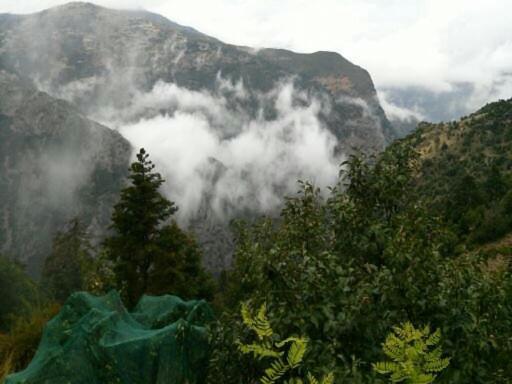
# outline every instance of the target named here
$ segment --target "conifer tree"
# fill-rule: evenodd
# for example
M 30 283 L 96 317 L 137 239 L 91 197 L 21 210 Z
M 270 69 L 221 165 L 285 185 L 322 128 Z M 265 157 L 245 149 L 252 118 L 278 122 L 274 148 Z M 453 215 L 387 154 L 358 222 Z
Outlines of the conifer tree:
M 136 161 L 131 164 L 129 179 L 132 184 L 121 190 L 120 201 L 114 206 L 111 228 L 115 233 L 104 242 L 109 256 L 115 264 L 115 268 L 118 286 L 125 294 L 129 306 L 133 306 L 146 290 L 148 283 L 149 270 L 153 262 L 155 251 L 155 241 L 158 237 L 160 224 L 169 218 L 178 209 L 175 205 L 160 194 L 159 189 L 164 181 L 160 174 L 154 171 L 155 166 L 148 158 L 149 156 L 142 147 L 136 157 Z
M 92 248 L 84 227 L 78 218 L 75 218 L 68 223 L 68 228 L 57 233 L 53 241 L 52 252 L 45 261 L 42 273 L 42 281 L 43 285 L 58 302 L 62 303 L 74 292 L 84 289 L 84 275 L 83 267 L 92 260 Z
M 104 241 L 105 251 L 114 264 L 118 288 L 123 292 L 129 307 L 133 307 L 144 293 L 157 294 L 172 293 L 186 298 L 195 297 L 208 290 L 201 288 L 211 283 L 200 264 L 200 253 L 193 239 L 179 228 L 175 222 L 169 222 L 170 217 L 178 210 L 177 206 L 162 195 L 159 190 L 164 181 L 160 174 L 154 171 L 155 166 L 149 159 L 145 150 L 141 149 L 135 162 L 131 164 L 129 178 L 132 183 L 121 191 L 120 201 L 115 205 L 112 220 L 113 235 Z

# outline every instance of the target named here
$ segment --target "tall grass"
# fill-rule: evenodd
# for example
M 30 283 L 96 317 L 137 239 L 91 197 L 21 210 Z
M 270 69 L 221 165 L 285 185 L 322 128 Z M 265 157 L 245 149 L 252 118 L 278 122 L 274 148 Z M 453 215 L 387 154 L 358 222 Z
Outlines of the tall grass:
M 11 319 L 11 324 L 8 333 L 0 333 L 0 383 L 4 382 L 5 378 L 8 374 L 22 370 L 30 363 L 36 351 L 39 344 L 44 326 L 50 319 L 58 313 L 60 305 L 53 303 L 35 306 L 23 314 L 17 315 Z

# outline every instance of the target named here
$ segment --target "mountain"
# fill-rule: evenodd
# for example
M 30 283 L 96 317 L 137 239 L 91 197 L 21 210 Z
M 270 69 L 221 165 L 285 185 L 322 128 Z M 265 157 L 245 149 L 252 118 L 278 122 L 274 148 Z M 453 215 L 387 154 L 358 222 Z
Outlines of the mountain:
M 474 246 L 496 240 L 512 231 L 512 138 L 512 99 L 491 103 L 466 117 L 456 121 L 435 124 L 421 123 L 414 133 L 392 145 L 412 145 L 419 153 L 417 192 L 431 201 L 431 208 L 451 223 L 454 231 L 467 240 L 468 246 Z
M 130 144 L 116 132 L 87 119 L 72 104 L 54 98 L 43 92 L 38 91 L 30 81 L 4 70 L 0 71 L 0 253 L 14 256 L 28 266 L 31 274 L 37 275 L 41 267 L 41 262 L 50 250 L 51 240 L 56 230 L 61 229 L 73 216 L 80 216 L 87 222 L 92 236 L 105 229 L 110 219 L 110 209 L 116 198 L 125 174 L 130 154 Z
M 0 54 L 18 71 L 31 78 L 49 93 L 75 103 L 81 110 L 93 115 L 106 107 L 121 109 L 130 105 L 134 92 L 151 90 L 158 81 L 175 84 L 186 89 L 215 91 L 219 74 L 235 82 L 241 81 L 250 94 L 240 105 L 254 116 L 258 111 L 258 93 L 271 91 L 281 80 L 294 78 L 296 86 L 320 98 L 326 98 L 333 107 L 322 118 L 341 141 L 344 149 L 357 146 L 379 150 L 394 137 L 392 129 L 378 101 L 373 83 L 367 71 L 332 52 L 318 52 L 311 54 L 301 54 L 279 49 L 255 49 L 227 44 L 189 28 L 178 25 L 158 15 L 142 11 L 121 11 L 108 9 L 86 3 L 76 2 L 30 15 L 0 15 Z M 240 106 L 235 100 L 230 99 L 231 109 Z
M 197 234 L 207 254 L 207 263 L 211 269 L 225 268 L 229 263 L 229 252 L 232 246 L 227 222 L 236 217 L 251 217 L 273 212 L 278 196 L 294 192 L 297 178 L 336 173 L 343 156 L 357 147 L 369 152 L 380 151 L 397 136 L 379 103 L 373 82 L 367 71 L 333 52 L 299 53 L 278 49 L 256 49 L 228 44 L 150 12 L 108 9 L 87 3 L 76 2 L 28 15 L 0 14 L 0 64 L 4 86 L 0 91 L 2 106 L 0 164 L 1 195 L 8 198 L 0 203 L 2 252 L 27 262 L 36 273 L 43 257 L 49 251 L 51 237 L 62 224 L 76 215 L 82 216 L 98 236 L 106 229 L 111 206 L 124 179 L 133 147 L 143 146 L 137 139 L 159 133 L 150 144 L 173 143 L 173 137 L 155 124 L 186 116 L 192 122 L 185 134 L 200 125 L 209 140 L 218 141 L 216 153 L 202 155 L 202 136 L 183 142 L 180 155 L 199 165 L 195 168 L 183 167 L 178 170 L 186 176 L 176 181 L 174 168 L 183 163 L 181 158 L 169 158 L 176 146 L 156 152 L 157 164 L 167 164 L 164 174 L 174 189 L 182 188 L 181 198 L 195 198 L 191 204 L 178 200 L 185 221 Z M 273 150 L 274 162 L 260 164 L 253 162 L 265 156 L 255 154 L 253 160 L 239 158 L 251 152 L 240 139 L 252 134 L 258 139 L 263 154 Z M 271 128 L 285 150 L 269 144 L 276 142 L 268 132 Z M 138 128 L 137 135 L 129 135 L 126 126 Z M 117 130 L 131 141 L 132 147 L 121 135 L 107 127 Z M 230 147 L 238 140 L 241 144 L 234 150 Z M 150 154 L 156 153 L 154 147 L 147 147 Z

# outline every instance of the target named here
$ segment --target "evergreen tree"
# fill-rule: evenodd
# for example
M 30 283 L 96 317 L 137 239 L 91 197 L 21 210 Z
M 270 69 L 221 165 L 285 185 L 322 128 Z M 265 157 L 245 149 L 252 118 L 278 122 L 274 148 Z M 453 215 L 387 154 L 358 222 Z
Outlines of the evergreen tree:
M 88 262 L 92 260 L 92 248 L 85 230 L 81 222 L 76 218 L 69 223 L 67 230 L 58 232 L 53 240 L 52 253 L 46 258 L 42 274 L 42 284 L 58 302 L 63 303 L 71 293 L 84 289 L 84 277 L 83 268 Z
M 147 288 L 147 293 L 155 295 L 159 295 L 167 293 L 172 293 L 186 299 L 198 297 L 208 299 L 213 299 L 214 285 L 213 280 L 201 266 L 201 251 L 199 246 L 193 237 L 180 229 L 175 222 L 162 228 L 157 241 L 158 245 L 158 249 L 155 254 L 153 267 L 150 274 L 151 278 Z
M 484 183 L 484 189 L 487 195 L 488 200 L 493 201 L 500 199 L 507 191 L 507 185 L 504 176 L 497 165 L 493 164 L 491 167 Z
M 160 194 L 159 189 L 164 181 L 160 174 L 154 171 L 155 165 L 148 159 L 149 155 L 142 148 L 137 156 L 137 161 L 131 164 L 129 177 L 131 184 L 121 191 L 120 201 L 115 205 L 112 217 L 112 227 L 114 234 L 105 241 L 104 245 L 109 258 L 113 261 L 116 275 L 118 288 L 124 293 L 129 307 L 133 307 L 144 293 L 173 293 L 184 297 L 193 296 L 200 291 L 199 286 L 209 280 L 199 278 L 206 276 L 200 265 L 197 246 L 190 246 L 191 239 L 173 222 L 167 225 L 165 223 L 177 210 L 176 205 Z

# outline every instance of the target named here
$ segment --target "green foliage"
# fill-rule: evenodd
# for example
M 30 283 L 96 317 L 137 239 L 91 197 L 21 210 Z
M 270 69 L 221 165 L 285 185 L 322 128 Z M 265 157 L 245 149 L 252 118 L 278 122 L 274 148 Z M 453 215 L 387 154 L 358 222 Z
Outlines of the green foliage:
M 57 314 L 60 308 L 58 304 L 52 303 L 47 304 L 35 305 L 29 309 L 28 313 L 16 316 L 12 318 L 9 331 L 5 334 L 0 333 L 0 382 L 10 373 L 24 369 L 29 363 L 37 350 L 44 326 L 51 318 Z
M 142 148 L 137 156 L 137 160 L 131 165 L 129 178 L 132 183 L 121 191 L 120 201 L 115 205 L 112 220 L 113 235 L 105 240 L 104 249 L 113 264 L 119 290 L 123 292 L 129 307 L 133 307 L 142 295 L 149 292 L 157 294 L 172 293 L 187 298 L 211 291 L 211 282 L 201 268 L 199 250 L 193 239 L 180 230 L 175 223 L 164 225 L 177 209 L 176 205 L 160 194 L 159 189 L 164 181 L 159 173 L 154 172 L 154 164 L 149 160 L 146 151 Z
M 57 304 L 43 304 L 45 300 L 38 286 L 23 270 L 22 266 L 18 264 L 0 256 L 0 382 L 3 382 L 4 377 L 8 374 L 24 367 L 28 364 L 34 354 L 40 339 L 42 330 L 48 319 L 56 313 Z
M 62 304 L 73 293 L 79 291 L 85 291 L 96 294 L 105 294 L 116 286 L 113 262 L 104 250 L 97 251 L 90 243 L 88 234 L 79 219 L 73 219 L 68 225 L 67 230 L 57 233 L 54 239 L 52 253 L 45 261 L 42 276 L 42 285 L 46 292 L 50 294 L 53 299 Z
M 82 262 L 81 266 L 82 280 L 82 290 L 97 295 L 103 295 L 116 288 L 116 278 L 114 270 L 114 265 L 108 254 L 105 250 L 101 250 L 95 253 L 93 257 L 87 259 L 87 262 Z
M 443 218 L 466 244 L 470 247 L 498 239 L 512 230 L 512 221 L 509 210 L 504 208 L 510 200 L 506 196 L 512 185 L 512 99 L 489 104 L 471 116 L 450 124 L 422 124 L 417 132 L 396 145 L 412 145 L 422 153 L 416 181 L 413 186 L 420 196 L 430 199 L 429 210 Z M 443 144 L 438 143 L 441 137 Z
M 237 362 L 229 348 L 229 340 L 240 338 L 243 334 L 234 315 L 239 302 L 250 300 L 256 305 L 265 302 L 276 334 L 303 334 L 308 340 L 309 359 L 305 362 L 305 368 L 318 374 L 334 371 L 339 381 L 367 383 L 379 382 L 370 364 L 379 359 L 379 341 L 394 324 L 428 322 L 443 332 L 443 349 L 454 358 L 439 382 L 488 383 L 499 369 L 512 378 L 512 368 L 507 362 L 512 354 L 512 302 L 507 298 L 512 292 L 512 280 L 507 270 L 499 274 L 485 272 L 486 257 L 479 254 L 461 254 L 458 238 L 442 219 L 431 213 L 429 200 L 422 198 L 415 188 L 418 156 L 409 145 L 394 145 L 380 157 L 367 159 L 354 155 L 345 165 L 339 183 L 326 198 L 312 185 L 302 182 L 300 195 L 287 199 L 279 220 L 265 219 L 253 224 L 239 223 L 236 228 L 236 248 L 233 270 L 228 274 L 224 297 L 225 309 L 214 338 L 214 354 L 211 383 L 220 380 L 217 366 L 224 369 L 223 383 L 238 383 L 237 378 L 251 371 L 249 363 L 243 359 Z
M 159 235 L 155 242 L 159 250 L 155 254 L 152 269 L 150 273 L 150 278 L 146 293 L 153 295 L 158 295 L 170 293 L 186 299 L 191 298 L 197 298 L 212 299 L 215 288 L 215 283 L 212 277 L 205 271 L 201 265 L 202 253 L 200 248 L 193 236 L 181 230 L 175 222 L 161 228 Z
M 302 337 L 289 337 L 280 341 L 275 338 L 272 328 L 268 319 L 266 305 L 264 304 L 260 307 L 256 314 L 253 315 L 248 305 L 243 302 L 241 312 L 244 325 L 257 335 L 257 341 L 249 344 L 238 343 L 239 350 L 244 354 L 252 354 L 255 359 L 260 360 L 270 360 L 267 367 L 258 381 L 262 384 L 273 384 L 278 382 L 282 382 L 286 384 L 301 384 L 306 382 L 302 379 L 293 373 L 301 367 L 306 352 L 308 343 L 306 338 Z M 321 381 L 317 380 L 309 371 L 307 374 L 307 383 L 312 384 L 333 384 L 335 376 L 331 373 L 325 375 Z
M 427 384 L 432 383 L 435 379 L 437 374 L 446 368 L 449 364 L 450 358 L 442 358 L 442 351 L 440 346 L 438 346 L 441 336 L 439 329 L 432 333 L 427 325 L 424 329 L 416 329 L 411 323 L 407 322 L 400 327 L 394 327 L 393 332 L 387 338 L 383 346 L 383 350 L 386 355 L 392 361 L 379 362 L 373 365 L 374 370 L 381 374 L 390 375 L 390 382 L 403 382 L 407 384 Z
M 174 204 L 163 197 L 158 190 L 164 181 L 159 173 L 153 172 L 154 164 L 148 159 L 149 155 L 142 148 L 137 155 L 137 160 L 131 164 L 129 178 L 132 183 L 121 191 L 120 201 L 115 205 L 112 217 L 112 229 L 116 232 L 105 241 L 105 247 L 115 266 L 118 286 L 125 294 L 129 307 L 134 306 L 142 295 L 147 289 L 149 280 L 149 272 L 154 260 L 155 253 L 158 249 L 156 241 L 160 234 L 159 225 L 170 217 L 177 209 Z
M 63 303 L 68 297 L 72 293 L 86 288 L 86 270 L 90 264 L 94 262 L 92 247 L 87 236 L 85 229 L 78 219 L 74 219 L 69 223 L 67 231 L 58 232 L 55 237 L 53 242 L 52 253 L 46 258 L 42 274 L 42 285 L 58 302 Z
M 36 284 L 24 271 L 21 265 L 11 261 L 0 255 L 0 332 L 8 329 L 10 316 L 22 313 L 29 304 L 37 300 L 40 294 L 39 289 Z

